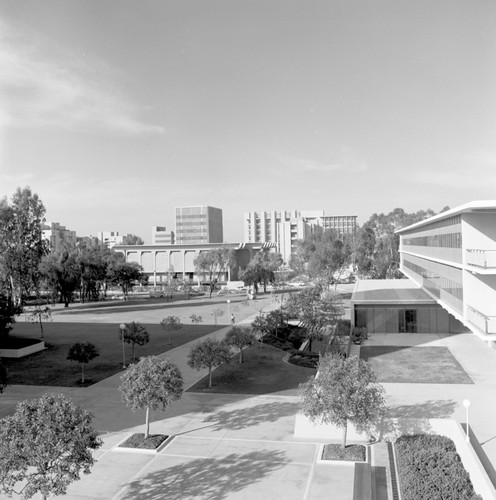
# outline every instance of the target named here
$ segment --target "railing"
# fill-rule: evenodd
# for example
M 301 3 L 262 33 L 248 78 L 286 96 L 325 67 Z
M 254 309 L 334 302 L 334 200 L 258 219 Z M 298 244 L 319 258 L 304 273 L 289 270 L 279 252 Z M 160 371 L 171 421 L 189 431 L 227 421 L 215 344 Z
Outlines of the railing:
M 466 260 L 467 264 L 483 268 L 485 269 L 496 268 L 496 250 L 467 249 L 466 252 Z
M 478 311 L 472 307 L 468 305 L 467 315 L 467 319 L 481 331 L 486 334 L 496 334 L 496 316 L 487 316 Z

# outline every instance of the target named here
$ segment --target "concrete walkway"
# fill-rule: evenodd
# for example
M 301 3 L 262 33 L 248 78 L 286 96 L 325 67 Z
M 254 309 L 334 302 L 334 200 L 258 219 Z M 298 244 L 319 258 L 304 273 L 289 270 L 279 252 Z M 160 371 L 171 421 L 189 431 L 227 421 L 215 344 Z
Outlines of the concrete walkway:
M 72 485 L 64 498 L 71 500 L 110 499 L 180 500 L 187 499 L 270 499 L 279 498 L 303 500 L 330 498 L 334 500 L 352 500 L 354 469 L 351 465 L 334 466 L 315 463 L 321 441 L 317 439 L 295 439 L 293 433 L 299 398 L 275 394 L 260 396 L 187 393 L 165 413 L 151 414 L 151 432 L 174 436 L 173 440 L 159 452 L 118 451 L 115 446 L 134 432 L 144 432 L 144 413 L 131 413 L 121 401 L 117 388 L 121 378 L 117 375 L 87 388 L 58 388 L 10 386 L 0 398 L 0 416 L 12 412 L 15 403 L 20 400 L 39 396 L 45 392 L 62 392 L 95 415 L 94 425 L 101 433 L 104 444 L 96 453 L 97 461 L 90 474 Z M 453 418 L 465 422 L 465 413 L 461 402 L 466 398 L 471 399 L 470 428 L 491 463 L 496 464 L 496 406 L 493 399 L 496 394 L 496 352 L 470 334 L 445 336 L 433 335 L 391 335 L 373 335 L 369 343 L 405 345 L 442 345 L 447 346 L 474 383 L 466 384 L 385 384 L 388 405 L 394 416 L 417 421 L 429 418 Z M 206 371 L 197 372 L 187 366 L 186 357 L 192 343 L 169 351 L 166 355 L 180 366 L 187 387 L 206 375 Z M 379 467 L 387 467 L 387 456 L 377 447 L 372 464 Z M 225 335 L 226 327 L 210 335 L 219 337 Z M 382 483 L 382 489 L 390 489 Z

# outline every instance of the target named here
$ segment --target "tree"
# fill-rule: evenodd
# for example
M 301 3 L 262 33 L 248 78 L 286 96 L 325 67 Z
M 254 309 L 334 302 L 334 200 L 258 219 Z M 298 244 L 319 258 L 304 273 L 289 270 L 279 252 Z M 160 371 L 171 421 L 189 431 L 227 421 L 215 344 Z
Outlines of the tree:
M 10 295 L 5 294 L 0 291 L 0 339 L 7 337 L 12 328 L 12 326 L 16 321 L 16 315 L 20 314 L 22 310 L 21 306 L 14 303 Z
M 125 323 L 126 327 L 124 331 L 124 341 L 129 344 L 132 344 L 132 357 L 135 361 L 135 345 L 143 346 L 149 342 L 149 336 L 148 332 L 145 327 L 138 322 Z
M 177 400 L 182 396 L 183 388 L 183 380 L 179 369 L 167 359 L 160 358 L 156 356 L 148 356 L 143 358 L 136 364 L 130 366 L 126 372 L 121 378 L 122 382 L 119 388 L 123 399 L 127 406 L 133 411 L 146 409 L 145 440 L 149 435 L 149 409 L 165 411 L 170 404 Z
M 110 282 L 121 287 L 125 299 L 127 299 L 129 293 L 137 282 L 141 282 L 144 278 L 143 269 L 140 265 L 134 262 L 119 262 L 119 261 L 109 266 L 107 274 Z
M 209 297 L 211 298 L 213 292 L 222 275 L 227 274 L 229 270 L 235 263 L 234 251 L 232 249 L 219 248 L 208 251 L 201 252 L 194 261 L 195 268 L 198 274 L 203 274 L 204 278 L 208 283 L 209 289 Z
M 209 372 L 209 382 L 208 387 L 212 387 L 212 369 L 230 360 L 230 347 L 226 342 L 212 338 L 207 338 L 192 347 L 188 356 L 188 365 L 197 370 L 208 368 Z
M 84 343 L 76 343 L 72 345 L 69 349 L 66 359 L 80 363 L 82 371 L 81 383 L 84 383 L 84 365 L 88 363 L 99 355 L 99 352 L 95 345 L 89 342 Z
M 169 345 L 172 345 L 172 340 L 171 336 L 173 331 L 177 331 L 182 329 L 183 325 L 180 318 L 177 316 L 168 316 L 163 318 L 160 324 L 166 333 L 168 332 L 169 338 Z
M 313 340 L 320 340 L 328 328 L 336 324 L 337 320 L 343 315 L 342 303 L 337 296 L 328 292 L 323 292 L 317 287 L 302 290 L 296 293 L 291 294 L 286 305 L 289 315 L 299 320 L 300 324 L 306 331 L 306 335 L 309 342 L 309 349 L 311 352 Z
M 140 237 L 136 235 L 132 234 L 128 234 L 123 237 L 123 244 L 126 245 L 144 245 L 144 240 Z
M 331 423 L 343 429 L 343 449 L 346 445 L 347 425 L 350 421 L 359 432 L 365 432 L 385 414 L 385 408 L 384 389 L 377 381 L 376 377 L 369 365 L 364 361 L 354 356 L 347 358 L 334 354 L 326 354 L 319 362 L 317 375 L 311 378 L 305 383 L 300 385 L 302 411 L 312 422 Z
M 46 305 L 45 306 L 39 305 L 35 305 L 33 309 L 29 312 L 28 319 L 33 323 L 39 323 L 41 331 L 41 338 L 44 338 L 43 320 L 52 321 L 51 311 L 50 307 Z
M 239 359 L 239 363 L 242 363 L 243 359 L 243 349 L 255 343 L 256 342 L 256 338 L 254 334 L 250 328 L 241 327 L 237 326 L 234 326 L 227 332 L 225 340 L 227 344 L 236 348 L 239 349 L 240 355 Z
M 281 254 L 263 251 L 257 253 L 250 261 L 245 269 L 241 270 L 239 273 L 239 278 L 243 281 L 246 286 L 253 286 L 255 293 L 258 293 L 258 288 L 261 284 L 264 288 L 264 292 L 266 292 L 267 285 L 276 281 L 276 272 L 283 262 Z
M 92 415 L 73 404 L 71 400 L 62 395 L 49 394 L 37 399 L 19 402 L 14 414 L 5 418 L 0 421 L 0 491 L 10 496 L 15 492 L 27 499 L 39 492 L 44 500 L 49 495 L 63 495 L 72 482 L 79 479 L 81 473 L 88 474 L 94 461 L 91 451 L 100 447 L 102 443 L 97 436 L 97 432 L 91 427 Z M 20 485 L 21 491 L 14 490 Z
M 191 322 L 194 324 L 198 324 L 204 321 L 201 315 L 191 314 L 193 315 L 190 315 Z
M 38 269 L 42 258 L 48 251 L 48 246 L 42 235 L 42 225 L 44 221 L 45 208 L 37 194 L 33 194 L 28 186 L 23 189 L 18 188 L 9 205 L 6 199 L 0 200 L 0 281 L 6 285 L 6 292 L 11 298 L 15 305 L 22 305 L 26 296 L 39 290 L 40 274 Z
M 0 394 L 4 392 L 2 391 L 7 387 L 8 377 L 8 370 L 2 363 L 0 359 Z
M 211 314 L 214 318 L 215 322 L 216 327 L 217 326 L 218 318 L 222 317 L 225 313 L 225 312 L 223 309 L 219 308 L 214 308 L 213 310 L 212 308 Z

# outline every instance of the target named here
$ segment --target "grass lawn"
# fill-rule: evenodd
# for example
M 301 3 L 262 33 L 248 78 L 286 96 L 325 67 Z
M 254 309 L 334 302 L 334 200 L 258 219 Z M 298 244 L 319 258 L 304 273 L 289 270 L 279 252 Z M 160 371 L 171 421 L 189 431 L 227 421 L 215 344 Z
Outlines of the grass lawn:
M 360 357 L 369 362 L 379 381 L 386 383 L 421 383 L 454 384 L 469 384 L 474 383 L 448 349 L 442 346 L 434 347 L 380 346 L 362 346 L 360 350 Z
M 20 359 L 3 359 L 3 363 L 8 368 L 9 384 L 56 386 L 79 386 L 81 374 L 81 364 L 65 359 L 70 346 L 77 342 L 92 342 L 101 354 L 84 366 L 85 376 L 85 385 L 90 385 L 122 371 L 122 345 L 119 339 L 119 328 L 117 324 L 107 323 L 98 324 L 84 323 L 54 323 L 45 324 L 45 350 Z M 156 355 L 208 334 L 217 329 L 214 325 L 199 325 L 185 324 L 182 329 L 171 334 L 172 345 L 169 345 L 169 335 L 164 332 L 159 324 L 146 325 L 151 341 L 142 347 L 136 346 L 136 356 Z M 40 326 L 27 323 L 17 323 L 10 334 L 23 338 L 40 338 Z M 130 362 L 132 348 L 131 344 L 125 344 L 126 364 Z
M 286 352 L 265 344 L 261 349 L 256 345 L 245 350 L 243 354 L 243 363 L 238 363 L 239 355 L 234 356 L 229 364 L 222 365 L 213 372 L 212 383 L 212 388 L 208 389 L 208 375 L 188 390 L 192 392 L 207 392 L 229 394 L 264 394 L 284 392 L 288 395 L 297 394 L 298 385 L 306 380 L 311 376 L 315 375 L 316 370 L 293 365 L 283 362 Z

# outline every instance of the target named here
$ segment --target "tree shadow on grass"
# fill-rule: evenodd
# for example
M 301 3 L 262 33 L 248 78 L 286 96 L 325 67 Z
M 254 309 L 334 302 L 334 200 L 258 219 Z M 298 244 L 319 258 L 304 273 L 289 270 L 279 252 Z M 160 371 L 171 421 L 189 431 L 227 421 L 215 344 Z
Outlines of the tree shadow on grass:
M 292 416 L 297 414 L 299 404 L 286 402 L 282 403 L 275 402 L 271 403 L 257 405 L 252 407 L 227 411 L 221 411 L 207 417 L 204 422 L 210 422 L 215 430 L 240 430 L 251 426 L 255 426 L 265 422 L 273 422 L 282 417 Z
M 381 440 L 396 440 L 400 435 L 407 434 L 425 433 L 431 431 L 431 425 L 428 419 L 437 418 L 449 418 L 459 404 L 451 400 L 431 400 L 423 403 L 410 405 L 403 405 L 391 407 L 388 412 L 375 427 L 372 434 Z
M 119 498 L 124 499 L 156 500 L 219 499 L 229 498 L 233 493 L 238 492 L 284 466 L 288 461 L 284 453 L 280 451 L 262 451 L 243 454 L 231 454 L 222 458 L 199 458 L 151 472 L 128 484 L 125 493 Z

